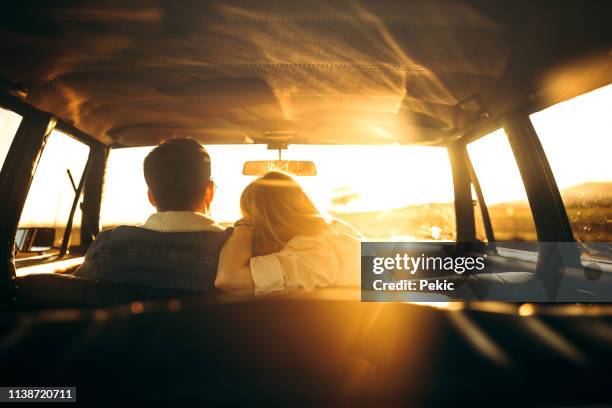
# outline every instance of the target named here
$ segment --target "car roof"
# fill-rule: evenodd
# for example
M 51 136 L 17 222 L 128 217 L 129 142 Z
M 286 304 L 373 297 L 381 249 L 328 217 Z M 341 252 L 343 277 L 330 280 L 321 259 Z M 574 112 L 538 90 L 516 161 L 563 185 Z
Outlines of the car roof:
M 0 76 L 4 86 L 33 106 L 53 114 L 104 143 L 119 146 L 151 145 L 173 136 L 192 136 L 207 144 L 246 143 L 378 144 L 383 143 L 443 144 L 475 122 L 502 113 L 536 98 L 543 107 L 610 82 L 611 76 L 610 3 L 598 1 L 534 1 L 444 0 L 418 1 L 383 0 L 371 1 L 283 1 L 279 0 L 241 1 L 65 1 L 55 2 L 27 0 L 13 3 L 0 16 Z

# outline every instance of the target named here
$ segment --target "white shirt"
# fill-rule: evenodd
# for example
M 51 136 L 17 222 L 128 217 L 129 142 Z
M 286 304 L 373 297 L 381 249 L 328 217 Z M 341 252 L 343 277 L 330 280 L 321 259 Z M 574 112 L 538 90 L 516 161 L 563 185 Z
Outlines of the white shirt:
M 221 232 L 225 230 L 216 223 L 213 219 L 202 213 L 187 211 L 165 211 L 152 214 L 141 227 L 150 230 L 161 232 L 189 232 L 212 231 Z
M 251 274 L 255 285 L 255 294 L 263 294 L 294 289 L 302 289 L 308 291 L 318 287 L 336 286 L 351 286 L 360 284 L 360 241 L 355 235 L 341 232 L 336 228 L 331 228 L 319 235 L 309 236 L 302 235 L 292 238 L 280 252 L 251 258 L 250 263 Z

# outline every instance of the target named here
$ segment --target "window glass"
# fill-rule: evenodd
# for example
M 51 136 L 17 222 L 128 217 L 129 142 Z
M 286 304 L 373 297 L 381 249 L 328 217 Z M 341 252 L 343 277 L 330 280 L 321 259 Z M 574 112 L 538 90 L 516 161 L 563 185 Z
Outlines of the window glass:
M 537 241 L 535 226 L 522 179 L 512 150 L 504 130 L 500 129 L 471 143 L 467 147 L 470 159 L 479 182 L 489 214 L 496 241 L 515 241 L 530 242 Z
M 595 242 L 612 242 L 612 85 L 607 86 L 551 107 L 531 115 L 531 120 L 543 147 L 558 186 L 570 220 L 575 238 L 583 244 L 583 257 L 598 259 L 602 257 L 610 261 L 610 251 L 597 251 L 604 246 L 589 244 Z
M 47 227 L 55 229 L 55 247 L 60 246 L 75 195 L 74 189 L 68 173 L 72 175 L 74 185 L 78 186 L 84 171 L 89 152 L 88 146 L 61 132 L 55 130 L 50 134 L 41 156 L 33 179 L 28 194 L 18 228 L 35 227 Z M 79 207 L 77 207 L 71 235 L 71 244 L 77 246 L 80 242 L 79 230 L 81 217 Z
M 0 170 L 3 165 L 13 140 L 21 121 L 21 116 L 11 111 L 0 108 Z
M 472 200 L 474 208 L 474 212 L 475 228 L 476 238 L 480 241 L 484 242 L 488 242 L 488 238 L 486 234 L 484 219 L 482 211 L 482 206 L 478 198 L 474 184 L 471 184 L 471 190 Z
M 409 240 L 424 239 L 455 240 L 455 223 L 452 175 L 446 149 L 438 147 L 394 146 L 336 146 L 292 145 L 283 153 L 283 159 L 315 161 L 318 176 L 296 178 L 320 209 L 351 224 L 370 240 Z M 144 222 L 154 209 L 148 202 L 142 168 L 144 158 L 151 148 L 112 149 L 109 158 L 102 205 L 102 222 L 105 229 L 121 224 L 136 224 Z M 242 191 L 255 177 L 242 176 L 243 163 L 248 160 L 273 160 L 278 158 L 278 152 L 269 150 L 263 145 L 206 146 L 211 156 L 212 172 L 217 188 L 211 211 L 213 216 L 218 222 L 228 225 L 240 218 L 239 198 Z

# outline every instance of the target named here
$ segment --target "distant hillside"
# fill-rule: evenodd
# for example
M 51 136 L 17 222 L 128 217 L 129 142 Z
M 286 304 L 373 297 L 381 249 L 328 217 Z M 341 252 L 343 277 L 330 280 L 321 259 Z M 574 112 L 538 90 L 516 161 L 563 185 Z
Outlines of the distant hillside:
M 330 214 L 351 224 L 370 239 L 455 239 L 455 222 L 454 205 L 450 203 L 431 203 L 381 211 L 354 213 L 332 212 Z M 609 220 L 612 216 L 612 183 L 585 183 L 562 190 L 562 196 L 575 232 L 581 240 L 603 241 L 612 239 L 612 233 Z M 507 240 L 534 241 L 536 238 L 534 225 L 527 201 L 517 201 L 490 205 L 489 209 L 497 240 Z
M 451 240 L 455 238 L 455 226 L 454 205 L 450 203 L 431 203 L 381 211 L 353 213 L 330 212 L 330 214 L 347 222 L 352 225 L 370 239 L 392 240 L 413 239 L 447 239 Z
M 582 207 L 586 206 L 590 207 L 594 206 L 599 207 L 612 207 L 612 183 L 600 182 L 596 183 L 585 183 L 560 190 L 566 207 Z
M 577 185 L 560 190 L 564 203 L 567 208 L 591 208 L 595 207 L 600 208 L 612 207 L 612 183 L 602 182 L 595 182 L 591 183 L 585 183 Z M 510 205 L 516 208 L 527 207 L 528 203 L 525 201 L 514 201 L 510 202 L 496 204 L 489 206 L 489 208 L 504 207 Z

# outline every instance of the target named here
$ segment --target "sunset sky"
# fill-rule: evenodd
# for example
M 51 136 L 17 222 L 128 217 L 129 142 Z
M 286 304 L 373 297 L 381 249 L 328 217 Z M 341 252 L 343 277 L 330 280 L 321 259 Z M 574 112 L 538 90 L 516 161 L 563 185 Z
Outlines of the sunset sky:
M 427 202 L 452 202 L 453 197 L 452 180 L 446 150 L 441 148 L 400 146 L 306 146 L 291 146 L 283 155 L 284 159 L 314 160 L 317 166 L 318 175 L 313 177 L 298 177 L 299 181 L 322 210 L 332 210 L 331 201 L 333 197 L 349 194 L 356 194 L 358 198 L 339 209 L 347 211 L 363 211 L 380 210 Z M 150 148 L 116 150 L 112 155 L 109 164 L 107 197 L 102 210 L 103 223 L 113 224 L 121 221 L 136 220 L 153 211 L 146 198 L 146 188 L 142 176 L 142 161 Z M 265 146 L 207 146 L 212 159 L 212 176 L 218 187 L 212 209 L 213 216 L 221 221 L 230 221 L 239 218 L 239 196 L 246 185 L 255 178 L 242 175 L 243 162 L 247 160 L 276 159 L 278 152 L 267 150 Z M 410 177 L 420 173 L 428 177 Z M 130 200 L 120 199 L 128 195 Z

